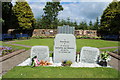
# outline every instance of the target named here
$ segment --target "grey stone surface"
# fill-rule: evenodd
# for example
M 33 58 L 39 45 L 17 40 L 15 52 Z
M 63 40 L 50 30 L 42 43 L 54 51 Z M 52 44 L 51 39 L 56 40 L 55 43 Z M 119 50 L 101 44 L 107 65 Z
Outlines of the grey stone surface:
M 81 50 L 80 58 L 80 62 L 83 63 L 97 63 L 100 52 L 98 48 L 90 47 L 83 47 Z
M 76 39 L 74 35 L 72 34 L 57 34 L 54 41 L 54 62 L 56 63 L 61 62 L 67 60 L 71 60 L 69 61 L 75 62 L 76 54 Z
M 49 50 L 48 46 L 33 46 L 31 49 L 31 60 L 34 56 L 38 56 L 37 57 L 39 61 L 42 60 L 49 61 Z
M 65 26 L 60 27 L 62 26 L 58 26 L 58 34 L 74 34 L 75 30 L 75 27 L 71 27 L 67 25 L 63 25 Z

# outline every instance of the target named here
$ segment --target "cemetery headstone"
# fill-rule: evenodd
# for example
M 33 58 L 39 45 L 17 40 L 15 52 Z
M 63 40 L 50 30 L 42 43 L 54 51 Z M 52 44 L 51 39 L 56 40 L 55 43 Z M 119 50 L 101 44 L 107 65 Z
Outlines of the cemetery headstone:
M 49 50 L 48 46 L 33 46 L 31 49 L 31 60 L 34 56 L 38 56 L 37 57 L 39 61 L 42 60 L 49 61 Z
M 54 41 L 54 58 L 53 58 L 55 63 L 57 63 L 67 60 L 71 60 L 69 61 L 75 62 L 76 54 L 76 40 L 74 35 L 72 34 L 57 34 Z
M 98 48 L 90 47 L 84 47 L 81 49 L 80 58 L 80 62 L 83 63 L 97 63 L 100 52 Z

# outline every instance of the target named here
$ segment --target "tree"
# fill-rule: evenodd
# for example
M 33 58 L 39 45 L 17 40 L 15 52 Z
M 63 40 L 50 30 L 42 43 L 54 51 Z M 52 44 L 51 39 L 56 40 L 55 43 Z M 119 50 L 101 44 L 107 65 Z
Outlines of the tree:
M 93 30 L 94 28 L 94 30 L 98 30 L 99 26 L 99 20 L 97 16 L 96 21 L 94 24 Z
M 73 27 L 74 25 L 75 29 L 78 29 L 78 26 L 76 21 L 75 21 L 72 23 L 71 21 L 72 25 Z
M 60 2 L 47 2 L 45 8 L 42 10 L 44 11 L 44 15 L 42 15 L 42 25 L 44 28 L 48 28 L 52 29 L 50 28 L 54 29 L 57 28 L 58 24 L 58 20 L 59 21 L 57 17 L 60 10 L 61 12 L 63 9 L 62 5 L 60 5 Z
M 16 2 L 15 6 L 13 8 L 13 12 L 15 16 L 17 19 L 15 21 L 17 28 L 17 29 L 22 30 L 29 30 L 34 28 L 35 20 L 33 13 L 29 5 L 26 1 L 22 2 Z
M 2 33 L 7 33 L 8 29 L 10 28 L 12 24 L 11 25 L 12 21 L 11 23 L 12 19 L 12 3 L 10 2 L 2 2 L 2 19 L 1 19 L 3 23 L 2 22 L 2 28 L 3 26 L 2 31 Z M 3 21 L 4 21 L 5 22 L 3 22 Z
M 43 29 L 42 26 L 41 21 L 42 19 L 41 18 L 37 18 L 36 21 L 35 25 L 35 29 Z
M 89 24 L 88 29 L 91 29 L 89 30 L 93 29 L 93 24 L 91 20 L 90 20 Z
M 85 21 L 81 21 L 83 22 L 80 22 L 79 27 L 79 29 L 86 30 L 88 29 L 88 26 L 86 22 Z
M 110 3 L 108 7 L 104 10 L 103 15 L 101 17 L 101 26 L 99 30 L 99 32 L 101 35 L 108 34 L 113 34 L 118 35 L 119 34 L 120 26 L 120 18 L 119 20 L 120 16 L 120 1 L 115 1 L 111 3 Z
M 82 33 L 83 36 L 84 34 L 84 30 L 85 30 L 89 29 L 88 28 L 88 26 L 86 22 L 85 21 L 81 21 L 83 22 L 80 22 L 79 26 L 80 27 L 78 28 L 83 30 Z

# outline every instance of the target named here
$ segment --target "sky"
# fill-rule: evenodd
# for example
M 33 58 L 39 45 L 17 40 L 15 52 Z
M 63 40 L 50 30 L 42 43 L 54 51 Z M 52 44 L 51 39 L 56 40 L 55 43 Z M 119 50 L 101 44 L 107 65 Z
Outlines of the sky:
M 101 16 L 106 7 L 108 6 L 111 1 L 112 3 L 112 0 L 61 0 L 61 5 L 63 6 L 64 10 L 59 12 L 58 18 L 61 19 L 67 19 L 68 17 L 72 20 L 70 21 L 77 21 L 77 23 L 81 22 L 82 21 L 86 21 L 88 23 L 91 21 L 89 20 L 93 21 L 93 24 L 98 16 L 99 20 Z M 53 1 L 51 0 L 26 0 L 29 4 L 34 14 L 35 18 L 39 18 L 43 15 L 44 11 L 43 13 L 43 8 L 44 8 L 47 1 Z M 13 1 L 12 3 L 14 3 L 14 0 Z

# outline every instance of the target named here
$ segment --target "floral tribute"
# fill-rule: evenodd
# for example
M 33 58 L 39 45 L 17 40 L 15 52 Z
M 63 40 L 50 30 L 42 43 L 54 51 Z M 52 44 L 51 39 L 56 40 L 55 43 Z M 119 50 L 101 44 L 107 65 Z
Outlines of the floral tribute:
M 0 46 L 0 56 L 3 56 L 11 53 L 17 50 L 17 49 L 10 47 L 4 46 Z

